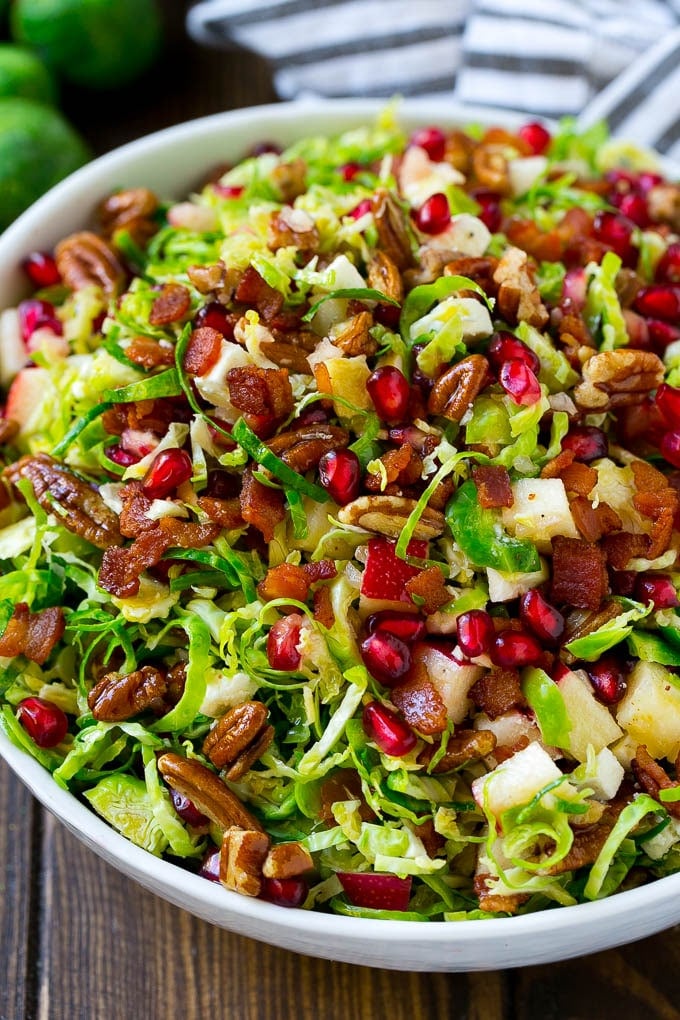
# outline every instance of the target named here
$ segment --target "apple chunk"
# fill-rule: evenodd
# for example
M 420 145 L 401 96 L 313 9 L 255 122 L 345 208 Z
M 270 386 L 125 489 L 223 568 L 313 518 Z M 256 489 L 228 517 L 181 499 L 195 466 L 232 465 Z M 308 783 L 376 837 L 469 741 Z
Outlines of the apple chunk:
M 680 751 L 680 688 L 675 684 L 676 679 L 662 666 L 657 663 L 640 661 L 636 665 L 629 676 L 626 694 L 619 704 L 617 714 L 617 722 L 637 744 L 644 744 L 653 758 L 666 758 L 673 762 Z
M 582 762 L 586 761 L 588 745 L 592 745 L 595 751 L 599 752 L 622 736 L 622 731 L 607 707 L 597 700 L 583 670 L 567 672 L 559 681 L 558 685 L 571 725 L 569 736 L 569 750 L 577 760 Z
M 480 807 L 486 805 L 493 815 L 497 818 L 510 808 L 528 803 L 542 788 L 563 776 L 560 770 L 540 744 L 533 742 L 507 759 L 486 775 L 474 780 L 472 787 L 473 797 Z

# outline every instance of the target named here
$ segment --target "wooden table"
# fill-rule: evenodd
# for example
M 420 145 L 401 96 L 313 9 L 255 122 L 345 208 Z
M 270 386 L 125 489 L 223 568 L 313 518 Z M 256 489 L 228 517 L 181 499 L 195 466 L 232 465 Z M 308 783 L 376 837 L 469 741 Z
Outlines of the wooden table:
M 448 1017 L 474 1020 L 602 1020 L 615 1015 L 630 1020 L 680 1020 L 680 927 L 624 948 L 557 965 L 463 975 L 401 974 L 306 958 L 219 930 L 160 900 L 98 859 L 36 803 L 4 765 L 0 764 L 0 1020 L 213 1020 L 413 1020 Z M 168 53 L 152 76 L 121 93 L 84 98 L 82 93 L 65 93 L 66 109 L 99 153 L 150 130 L 223 109 L 271 101 L 274 97 L 266 67 L 249 54 L 212 54 L 191 45 L 182 35 L 182 4 L 168 0 Z

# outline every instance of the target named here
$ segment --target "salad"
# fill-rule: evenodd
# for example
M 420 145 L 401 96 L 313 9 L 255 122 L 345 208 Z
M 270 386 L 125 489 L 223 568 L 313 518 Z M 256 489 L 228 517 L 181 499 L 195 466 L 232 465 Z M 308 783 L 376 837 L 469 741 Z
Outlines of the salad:
M 6 735 L 131 842 L 230 889 L 286 906 L 367 917 L 439 922 L 505 916 L 593 900 L 680 870 L 680 236 L 680 191 L 649 154 L 608 138 L 603 125 L 579 134 L 568 120 L 551 133 L 542 125 L 405 132 L 389 107 L 376 122 L 333 137 L 304 138 L 284 151 L 266 141 L 179 203 L 136 187 L 103 198 L 94 227 L 65 237 L 52 252 L 28 252 L 24 264 L 34 294 L 0 315 L 0 382 L 7 394 L 0 426 L 0 723 Z

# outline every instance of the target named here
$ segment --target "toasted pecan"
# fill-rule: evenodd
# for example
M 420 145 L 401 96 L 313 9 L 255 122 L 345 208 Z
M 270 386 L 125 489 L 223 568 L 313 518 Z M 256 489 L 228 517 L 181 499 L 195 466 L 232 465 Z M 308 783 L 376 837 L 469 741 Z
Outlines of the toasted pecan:
M 496 735 L 488 730 L 475 730 L 463 729 L 450 736 L 443 755 L 432 768 L 427 768 L 440 748 L 435 744 L 427 744 L 418 756 L 418 763 L 434 774 L 449 772 L 467 763 L 485 758 L 493 752 L 496 746 Z
M 452 421 L 459 422 L 484 385 L 489 366 L 487 359 L 480 354 L 472 354 L 447 369 L 437 379 L 432 388 L 428 401 L 428 410 L 435 415 L 442 415 Z
M 206 737 L 203 744 L 203 752 L 217 768 L 223 769 L 228 765 L 227 778 L 233 780 L 240 778 L 268 747 L 274 736 L 273 727 L 267 725 L 268 708 L 260 702 L 248 701 L 234 707 L 218 720 Z
M 168 690 L 167 674 L 156 666 L 145 665 L 129 674 L 108 673 L 89 691 L 87 701 L 94 717 L 97 721 L 114 722 L 125 721 L 148 709 L 158 715 L 162 715 L 169 707 L 164 700 Z
M 279 879 L 285 879 L 300 876 L 313 868 L 313 860 L 308 850 L 299 841 L 290 841 L 275 845 L 269 850 L 263 866 L 263 875 L 268 878 Z
M 654 352 L 625 348 L 594 354 L 582 367 L 583 381 L 574 389 L 574 398 L 579 408 L 588 411 L 603 411 L 640 403 L 664 381 L 664 364 Z
M 240 894 L 255 897 L 260 894 L 262 883 L 262 870 L 269 849 L 270 841 L 266 833 L 259 830 L 247 830 L 237 827 L 229 827 L 224 834 L 220 854 L 220 882 L 229 889 Z
M 194 803 L 198 810 L 224 829 L 234 826 L 244 829 L 262 832 L 262 827 L 255 817 L 221 779 L 215 773 L 195 759 L 189 759 L 168 751 L 159 756 L 157 763 L 159 772 L 168 785 L 190 799 Z
M 66 286 L 75 291 L 94 284 L 99 287 L 109 296 L 118 293 L 125 281 L 125 272 L 122 265 L 112 247 L 99 236 L 89 231 L 81 231 L 70 235 L 57 244 L 55 251 L 55 259 L 61 276 Z

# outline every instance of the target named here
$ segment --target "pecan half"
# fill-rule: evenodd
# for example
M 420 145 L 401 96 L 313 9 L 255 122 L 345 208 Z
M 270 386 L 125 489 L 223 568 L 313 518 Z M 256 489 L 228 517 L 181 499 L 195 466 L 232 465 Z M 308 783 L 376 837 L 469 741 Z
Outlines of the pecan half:
M 294 246 L 300 251 L 312 252 L 318 250 L 320 239 L 319 232 L 312 218 L 306 211 L 285 206 L 280 210 L 272 214 L 267 227 L 267 245 L 273 252 L 283 247 Z
M 190 799 L 198 810 L 224 829 L 228 829 L 233 826 L 248 830 L 263 831 L 259 822 L 219 777 L 208 768 L 196 760 L 185 758 L 172 752 L 165 752 L 156 760 L 159 772 L 168 785 Z
M 305 350 L 293 342 L 282 340 L 264 341 L 261 345 L 261 352 L 279 367 L 288 369 L 291 373 L 311 375 L 311 371 Z
M 508 160 L 506 154 L 507 148 L 500 144 L 484 143 L 476 146 L 472 154 L 472 166 L 474 174 L 479 184 L 503 195 L 508 195 L 511 189 L 509 174 Z
M 338 513 L 339 520 L 343 523 L 361 527 L 367 530 L 393 538 L 399 537 L 411 512 L 415 509 L 416 501 L 409 498 L 376 494 L 371 496 L 362 496 L 341 508 Z M 445 525 L 444 514 L 427 506 L 416 525 L 412 538 L 420 540 L 430 540 L 443 534 Z
M 274 734 L 273 728 L 266 723 L 268 712 L 266 707 L 260 702 L 248 701 L 234 707 L 218 720 L 206 737 L 203 744 L 203 752 L 217 768 L 221 769 L 230 766 L 226 774 L 228 779 L 234 781 L 241 777 L 264 752 L 272 741 Z
M 97 211 L 103 232 L 110 237 L 116 231 L 124 228 L 129 230 L 135 238 L 146 239 L 159 228 L 151 219 L 159 205 L 157 197 L 150 189 L 139 187 L 119 191 L 107 197 L 99 206 Z
M 271 181 L 278 190 L 285 203 L 291 203 L 307 190 L 306 180 L 307 164 L 302 158 L 297 157 L 289 162 L 280 163 L 271 171 Z
M 498 285 L 497 302 L 497 310 L 503 318 L 513 325 L 521 321 L 525 321 L 539 329 L 543 328 L 549 320 L 549 314 L 542 302 L 538 288 L 530 271 L 526 252 L 512 246 L 503 255 L 493 273 L 493 280 Z
M 373 217 L 378 237 L 377 248 L 384 252 L 400 271 L 413 264 L 413 258 L 410 238 L 406 223 L 406 217 L 401 207 L 390 192 L 384 188 L 378 188 L 374 193 L 372 204 Z
M 484 385 L 489 366 L 487 359 L 480 354 L 472 354 L 446 370 L 435 382 L 428 400 L 428 410 L 434 415 L 442 415 L 452 421 L 459 422 Z
M 343 448 L 348 445 L 350 437 L 346 429 L 335 426 L 319 423 L 280 433 L 268 443 L 270 449 L 295 471 L 303 473 L 317 465 L 321 457 L 329 451 Z
M 266 878 L 283 879 L 295 877 L 303 874 L 313 868 L 313 862 L 310 852 L 296 840 L 284 843 L 277 844 L 270 849 L 263 866 L 263 873 Z
M 87 699 L 88 705 L 95 719 L 107 722 L 116 722 L 128 720 L 146 710 L 162 715 L 168 707 L 164 700 L 168 687 L 166 674 L 155 666 L 146 665 L 128 674 L 108 673 L 90 690 Z
M 668 774 L 662 766 L 652 758 L 645 745 L 639 745 L 632 761 L 632 768 L 639 785 L 653 798 L 659 801 L 660 790 L 678 789 L 680 782 L 671 780 Z M 664 806 L 670 815 L 680 820 L 680 802 L 665 802 Z
M 256 830 L 245 830 L 235 827 L 230 827 L 225 831 L 220 852 L 220 882 L 229 889 L 240 894 L 255 897 L 260 894 L 262 883 L 262 868 L 269 849 L 270 839 L 264 832 Z
M 25 478 L 31 483 L 38 503 L 48 512 L 55 513 L 60 523 L 68 530 L 78 535 L 102 550 L 122 543 L 117 516 L 111 511 L 97 491 L 45 453 L 33 455 L 27 455 L 5 469 L 5 475 L 15 486 L 20 479 Z
M 434 744 L 425 746 L 418 757 L 418 763 L 425 766 L 427 770 L 435 774 L 448 772 L 463 765 L 467 762 L 478 760 L 486 757 L 494 751 L 497 742 L 495 734 L 488 730 L 461 730 L 450 737 L 444 754 L 431 769 L 427 768 L 439 749 L 438 745 Z
M 642 403 L 647 395 L 664 381 L 664 365 L 660 358 L 652 352 L 634 349 L 620 348 L 615 350 L 602 352 L 594 355 L 584 364 L 582 371 L 583 381 L 574 389 L 574 398 L 579 408 L 588 411 L 601 411 Z
M 73 290 L 78 290 L 88 286 L 97 285 L 108 295 L 116 294 L 123 285 L 125 278 L 125 271 L 112 247 L 99 236 L 89 231 L 82 231 L 70 235 L 57 244 L 55 251 L 55 257 L 60 274 L 66 286 Z
M 332 337 L 332 343 L 350 357 L 361 355 L 372 356 L 377 351 L 377 343 L 369 331 L 373 325 L 373 318 L 370 312 L 362 311 L 347 321 L 341 331 Z
M 370 287 L 380 291 L 387 297 L 400 303 L 403 299 L 404 291 L 402 279 L 398 267 L 385 251 L 377 251 L 368 266 L 368 283 Z

